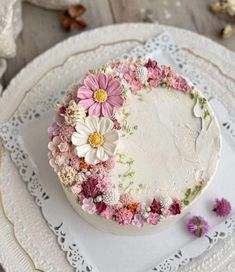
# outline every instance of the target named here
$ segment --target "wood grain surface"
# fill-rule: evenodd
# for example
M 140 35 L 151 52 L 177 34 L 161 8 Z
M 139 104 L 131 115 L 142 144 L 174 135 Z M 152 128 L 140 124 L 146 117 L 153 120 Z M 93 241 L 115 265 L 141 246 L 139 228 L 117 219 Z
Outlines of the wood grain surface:
M 218 34 L 227 21 L 223 18 L 214 15 L 209 11 L 208 6 L 214 1 L 208 0 L 118 0 L 84 0 L 83 4 L 88 9 L 84 17 L 88 25 L 87 29 L 90 29 L 109 24 L 127 22 L 139 22 L 143 21 L 152 22 L 158 22 L 162 24 L 171 25 L 178 27 L 187 29 L 204 35 L 212 39 L 230 49 L 235 51 L 235 35 L 229 39 L 221 39 Z M 3 77 L 2 82 L 5 87 L 18 71 L 34 58 L 57 43 L 80 32 L 67 32 L 61 26 L 62 12 L 49 10 L 34 6 L 25 2 L 23 5 L 23 21 L 24 27 L 17 41 L 17 55 L 8 61 L 8 66 L 7 71 Z M 0 272 L 4 271 L 0 267 Z
M 230 49 L 235 51 L 235 35 L 229 39 L 223 39 L 219 37 L 219 32 L 226 22 L 224 19 L 214 15 L 209 10 L 209 4 L 213 2 L 209 0 L 131 0 L 84 0 L 83 3 L 86 7 L 87 11 L 84 17 L 88 25 L 87 29 L 90 29 L 101 26 L 115 23 L 148 21 L 149 22 L 158 22 L 162 24 L 171 25 L 178 27 L 187 29 L 204 35 L 212 39 Z M 67 32 L 61 26 L 62 12 L 56 11 L 48 10 L 25 3 L 23 5 L 23 21 L 24 25 L 23 30 L 17 41 L 17 56 L 8 61 L 8 68 L 3 78 L 3 86 L 6 86 L 14 75 L 31 60 L 55 44 L 64 39 L 80 32 Z

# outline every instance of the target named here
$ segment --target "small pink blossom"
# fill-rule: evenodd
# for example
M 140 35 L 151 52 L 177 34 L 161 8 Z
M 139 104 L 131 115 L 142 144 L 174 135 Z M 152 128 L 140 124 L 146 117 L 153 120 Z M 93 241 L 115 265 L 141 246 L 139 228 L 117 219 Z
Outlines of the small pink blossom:
M 220 199 L 216 199 L 216 201 L 215 206 L 213 210 L 216 214 L 217 216 L 224 217 L 229 215 L 231 211 L 231 205 L 229 201 L 224 198 Z
M 60 129 L 59 138 L 60 136 L 61 141 L 70 143 L 71 142 L 71 138 L 74 131 L 75 131 L 73 127 L 69 125 L 64 124 Z
M 113 157 L 110 157 L 108 160 L 102 163 L 103 165 L 108 171 L 113 169 L 115 166 L 115 161 Z
M 111 184 L 108 178 L 106 177 L 102 178 L 104 179 L 99 179 L 98 181 L 97 188 L 103 193 L 108 192 L 106 191 L 110 188 L 110 184 Z
M 161 212 L 162 210 L 162 215 L 165 217 L 169 216 L 170 214 L 171 216 L 171 211 L 168 209 L 162 209 Z
M 136 77 L 136 73 L 135 68 L 132 68 L 132 71 L 131 69 L 127 72 L 124 74 L 124 78 L 125 80 L 129 85 L 132 92 L 135 92 L 139 90 L 143 87 L 143 84 L 139 81 L 138 81 Z
M 159 214 L 151 212 L 150 212 L 148 217 L 147 220 L 148 225 L 149 224 L 156 225 L 159 219 Z
M 97 75 L 91 74 L 85 77 L 83 85 L 78 90 L 77 95 L 80 100 L 79 104 L 83 106 L 85 110 L 88 110 L 89 115 L 101 116 L 110 117 L 114 115 L 116 109 L 122 106 L 124 101 L 123 97 L 121 95 L 122 89 L 121 85 L 120 80 L 113 78 L 110 74 L 100 73 Z M 98 96 L 98 92 L 102 93 L 102 95 Z
M 71 189 L 72 193 L 76 196 L 80 196 L 79 195 L 82 190 L 82 187 L 80 182 L 75 183 L 72 187 L 71 185 Z
M 103 217 L 104 217 L 109 220 L 113 219 L 113 217 L 115 213 L 115 211 L 112 207 L 108 206 L 107 206 L 105 210 L 101 212 L 100 216 L 101 215 Z
M 64 153 L 69 151 L 69 147 L 68 143 L 64 142 L 61 142 L 58 146 L 58 148 L 60 152 Z
M 143 220 L 140 214 L 136 214 L 133 219 L 132 221 L 132 225 L 137 226 L 139 228 L 143 227 Z
M 192 90 L 192 88 L 183 77 L 179 76 L 177 77 L 173 78 L 172 77 L 170 82 L 169 80 L 170 86 L 171 87 L 177 90 L 185 92 L 191 92 Z
M 129 225 L 131 223 L 133 216 L 132 211 L 131 213 L 128 209 L 124 207 L 125 208 L 121 208 L 116 211 L 115 216 L 117 222 L 121 225 Z
M 96 205 L 94 203 L 92 198 L 85 198 L 84 200 L 83 198 L 82 205 L 82 209 L 86 212 L 90 214 L 94 214 L 96 211 Z
M 80 160 L 78 156 L 74 155 L 72 157 L 71 155 L 69 162 L 70 166 L 74 168 L 75 170 L 79 170 L 80 168 Z
M 120 202 L 124 205 L 122 206 L 126 206 L 130 203 L 134 201 L 132 197 L 128 194 L 127 193 L 123 193 L 122 195 L 121 193 L 120 200 Z

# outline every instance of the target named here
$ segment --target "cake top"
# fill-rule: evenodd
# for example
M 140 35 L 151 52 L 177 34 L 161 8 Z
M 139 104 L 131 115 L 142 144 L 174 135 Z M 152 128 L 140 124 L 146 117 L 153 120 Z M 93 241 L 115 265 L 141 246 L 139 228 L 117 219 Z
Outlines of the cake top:
M 56 114 L 55 121 L 49 129 L 49 162 L 54 169 L 63 185 L 67 187 L 76 197 L 82 209 L 91 214 L 97 214 L 107 219 L 114 220 L 123 225 L 131 224 L 140 227 L 146 223 L 155 225 L 163 218 L 181 213 L 182 209 L 189 205 L 213 176 L 218 162 L 220 147 L 220 135 L 218 126 L 208 102 L 197 90 L 182 77 L 178 75 L 170 66 L 159 65 L 156 61 L 140 59 L 136 60 L 128 59 L 114 62 L 91 71 L 83 78 L 81 82 L 70 89 L 63 101 L 58 107 Z

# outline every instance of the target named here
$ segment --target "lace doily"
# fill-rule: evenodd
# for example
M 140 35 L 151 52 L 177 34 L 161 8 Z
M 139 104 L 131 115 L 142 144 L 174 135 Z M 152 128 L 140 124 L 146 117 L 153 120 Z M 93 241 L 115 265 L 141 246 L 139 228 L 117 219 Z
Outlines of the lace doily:
M 24 180 L 29 181 L 29 190 L 36 197 L 36 201 L 39 206 L 43 206 L 43 203 L 50 198 L 47 194 L 37 182 L 36 178 L 37 174 L 34 168 L 34 165 L 29 166 L 27 153 L 22 149 L 22 145 L 18 141 L 17 137 L 18 129 L 25 121 L 36 120 L 40 118 L 41 114 L 51 108 L 58 99 L 58 94 L 63 95 L 62 91 L 69 82 L 65 82 L 64 86 L 60 86 L 60 90 L 56 89 L 52 92 L 55 96 L 52 95 L 48 98 L 47 93 L 45 89 L 40 92 L 40 97 L 38 97 L 38 93 L 32 93 L 17 113 L 16 117 L 11 119 L 11 131 L 9 134 L 6 130 L 9 126 L 3 126 L 1 132 L 7 147 L 12 152 L 12 158 L 19 167 L 20 165 L 20 173 L 24 179 Z M 196 70 L 196 66 L 201 68 L 197 70 L 202 70 L 203 65 L 208 68 L 205 70 L 210 74 L 213 69 L 213 74 L 219 81 L 219 75 L 216 75 L 214 65 L 209 72 L 208 64 L 199 62 L 197 58 L 187 57 L 193 64 L 181 63 L 183 55 L 187 53 L 177 48 L 172 41 L 158 40 L 154 40 L 147 46 L 150 48 L 148 53 L 151 53 L 151 48 L 165 50 L 169 50 L 172 54 L 173 58 L 182 69 L 186 69 L 184 72 L 191 80 L 197 84 L 203 84 L 207 75 L 203 77 L 200 72 L 199 74 L 190 72 L 190 65 L 194 65 Z M 72 244 L 66 243 L 67 235 L 61 224 L 59 225 L 51 225 L 51 227 L 58 236 L 61 247 L 68 252 L 67 255 L 71 264 L 79 269 L 84 269 L 91 270 L 90 264 L 86 262 L 83 257 L 83 253 L 78 252 L 78 246 L 71 243 Z M 204 92 L 211 101 L 214 99 L 214 103 L 221 103 L 221 106 L 224 110 L 222 117 L 224 120 L 223 124 L 227 123 L 231 126 L 224 125 L 225 131 L 227 131 L 228 138 L 232 144 L 234 137 L 232 132 L 231 134 L 233 124 L 229 114 L 233 109 L 231 102 L 229 99 L 229 95 L 224 96 L 225 100 L 217 102 L 217 95 L 213 93 L 208 93 L 212 85 L 206 86 L 205 84 Z M 175 272 L 179 265 L 186 263 L 192 258 L 189 256 L 185 257 L 184 251 L 176 253 L 171 261 L 167 260 L 160 266 L 156 267 L 154 271 L 169 271 L 170 267 Z M 225 223 L 219 226 L 224 229 L 213 238 L 213 233 L 211 233 L 212 236 L 208 240 L 210 245 L 214 244 L 219 238 L 224 238 L 234 227 L 234 221 L 232 218 Z M 130 48 L 134 46 L 134 42 L 125 45 L 115 46 L 115 55 L 118 56 Z M 226 82 L 222 81 L 225 86 L 233 86 L 232 80 L 226 78 Z M 48 91 L 53 87 L 53 81 L 48 81 Z M 48 99 L 48 101 L 41 106 L 41 100 Z M 99 59 L 99 55 L 96 61 L 101 63 L 105 59 Z M 138 30 L 140 37 L 143 32 L 140 31 L 138 25 Z M 31 104 L 31 111 L 27 110 L 29 104 Z M 154 34 L 153 28 L 148 32 Z M 84 66 L 87 59 L 88 58 L 84 58 Z M 45 271 L 58 271 L 49 269 Z M 119 31 L 123 31 L 122 26 L 121 26 Z M 229 108 L 229 113 L 224 109 Z M 13 203 L 8 205 L 8 207 L 13 206 Z M 107 52 L 106 58 L 110 57 Z M 76 67 L 71 67 L 71 69 L 76 69 Z M 44 264 L 40 263 L 44 269 Z M 142 31 L 146 29 L 145 25 Z M 58 73 L 57 76 L 63 76 Z M 36 97 L 38 102 L 35 103 Z M 91 53 L 91 58 L 94 57 Z M 215 81 L 215 86 L 218 86 Z M 227 226 L 229 231 L 226 231 Z M 38 259 L 38 264 L 40 258 L 35 258 Z M 219 94 L 220 89 L 218 89 Z

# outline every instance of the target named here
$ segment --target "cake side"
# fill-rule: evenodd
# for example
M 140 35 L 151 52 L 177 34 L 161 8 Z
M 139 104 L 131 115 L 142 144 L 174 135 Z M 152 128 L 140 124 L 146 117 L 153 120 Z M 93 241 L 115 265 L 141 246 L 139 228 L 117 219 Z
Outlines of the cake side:
M 80 83 L 72 88 L 58 108 L 55 121 L 49 129 L 49 161 L 59 178 L 70 202 L 77 212 L 86 220 L 99 229 L 119 234 L 140 234 L 151 233 L 180 218 L 191 204 L 201 193 L 211 180 L 216 170 L 220 154 L 220 130 L 212 109 L 204 97 L 180 76 L 170 66 L 162 66 L 151 60 L 130 60 L 117 61 L 89 72 Z

